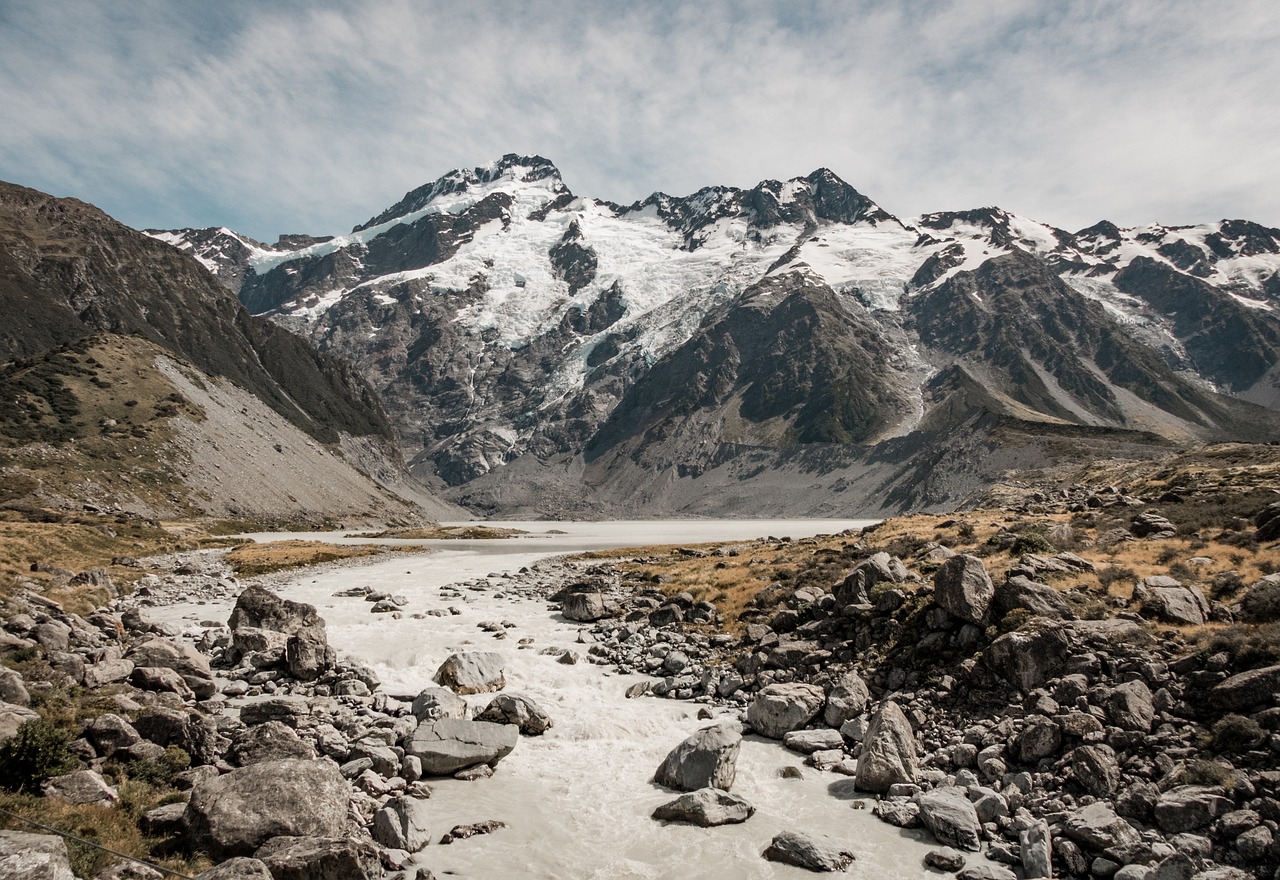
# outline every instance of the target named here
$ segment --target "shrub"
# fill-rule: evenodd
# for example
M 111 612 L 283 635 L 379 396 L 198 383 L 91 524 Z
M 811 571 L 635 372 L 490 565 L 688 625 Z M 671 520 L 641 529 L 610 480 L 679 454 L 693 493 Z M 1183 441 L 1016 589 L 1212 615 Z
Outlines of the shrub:
M 190 755 L 178 746 L 169 746 L 162 757 L 130 761 L 125 765 L 124 770 L 129 778 L 155 786 L 171 786 L 174 775 L 189 768 L 191 760 Z
M 0 745 L 0 786 L 11 791 L 37 791 L 42 783 L 50 777 L 69 772 L 78 766 L 77 760 L 69 751 L 70 736 L 66 730 L 42 719 L 32 719 L 21 724 L 14 736 Z
M 1262 743 L 1266 736 L 1265 732 L 1255 720 L 1238 714 L 1228 714 L 1212 725 L 1210 745 L 1218 753 L 1242 753 L 1255 748 Z
M 971 522 L 965 521 L 959 524 L 956 529 L 957 538 L 960 543 L 967 544 L 976 542 L 976 531 L 974 526 Z
M 1137 581 L 1137 575 L 1133 568 L 1110 565 L 1104 568 L 1098 569 L 1097 574 L 1100 583 L 1104 590 L 1109 590 L 1112 585 L 1118 581 Z
M 1056 549 L 1046 536 L 1038 532 L 1026 532 L 1018 535 L 1009 549 L 1010 556 L 1020 556 L 1028 553 L 1037 554 L 1053 554 Z

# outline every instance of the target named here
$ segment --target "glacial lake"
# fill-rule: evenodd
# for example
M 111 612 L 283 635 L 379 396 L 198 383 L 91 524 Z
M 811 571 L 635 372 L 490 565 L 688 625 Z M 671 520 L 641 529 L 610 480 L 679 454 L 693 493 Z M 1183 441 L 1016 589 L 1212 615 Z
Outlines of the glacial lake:
M 527 530 L 528 535 L 479 541 L 419 541 L 435 552 L 391 557 L 367 564 L 343 565 L 307 571 L 280 588 L 284 596 L 316 605 L 327 622 L 330 641 L 338 651 L 372 665 L 391 694 L 410 694 L 432 685 L 431 676 L 450 653 L 461 650 L 495 650 L 506 658 L 507 692 L 529 694 L 552 716 L 555 725 L 541 737 L 524 737 L 491 778 L 477 781 L 431 780 L 435 839 L 455 825 L 498 818 L 508 826 L 491 834 L 422 850 L 414 861 L 442 877 L 506 880 L 513 878 L 706 878 L 810 878 L 811 872 L 765 861 L 760 855 L 777 832 L 791 830 L 828 835 L 858 856 L 846 877 L 935 879 L 941 875 L 923 865 L 923 855 L 937 846 L 926 832 L 897 829 L 870 815 L 871 796 L 854 794 L 849 778 L 804 767 L 801 779 L 782 779 L 782 767 L 803 765 L 803 757 L 758 736 L 745 737 L 732 790 L 756 806 L 756 814 L 744 824 L 707 829 L 652 820 L 653 808 L 677 796 L 650 781 L 660 761 L 685 737 L 711 722 L 696 719 L 702 704 L 646 697 L 628 700 L 623 693 L 644 676 L 620 674 L 585 661 L 587 645 L 577 643 L 581 627 L 548 610 L 547 602 L 501 594 L 502 576 L 553 555 L 603 548 L 829 534 L 869 524 L 868 520 L 698 521 L 485 523 Z M 198 620 L 227 619 L 229 603 L 181 604 L 148 610 L 152 616 L 198 632 Z M 372 613 L 363 599 L 334 597 L 333 593 L 364 584 L 403 595 L 409 600 L 402 619 Z M 491 576 L 494 589 L 463 592 L 464 599 L 440 597 L 440 587 Z M 273 533 L 252 536 L 264 541 L 292 538 L 359 541 L 332 533 Z M 569 666 L 538 652 L 552 646 L 583 654 L 583 662 Z M 505 640 L 496 640 L 477 625 L 490 620 L 514 623 Z M 408 615 L 451 606 L 461 614 L 415 620 Z M 736 719 L 736 712 L 718 708 L 715 721 Z M 482 708 L 493 695 L 474 695 L 467 701 Z M 868 809 L 853 809 L 854 799 L 866 799 Z M 518 649 L 518 641 L 533 638 L 530 649 Z

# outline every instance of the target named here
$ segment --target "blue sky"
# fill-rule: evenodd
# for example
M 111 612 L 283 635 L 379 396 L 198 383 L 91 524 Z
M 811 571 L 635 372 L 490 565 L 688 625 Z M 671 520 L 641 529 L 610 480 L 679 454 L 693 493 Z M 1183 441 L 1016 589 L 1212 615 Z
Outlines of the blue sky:
M 1124 225 L 1192 223 L 1237 216 L 1280 227 L 1280 13 L 1269 2 L 1038 2 L 1034 0 L 803 3 L 411 2 L 63 2 L 59 0 L 0 0 L 0 178 L 92 202 L 134 227 L 227 225 L 268 241 L 283 232 L 343 232 L 453 167 L 481 165 L 507 152 L 540 153 L 558 164 L 567 184 L 579 194 L 629 203 L 659 189 L 681 195 L 711 184 L 746 186 L 827 166 L 898 216 L 993 204 L 1072 230 L 1105 218 Z

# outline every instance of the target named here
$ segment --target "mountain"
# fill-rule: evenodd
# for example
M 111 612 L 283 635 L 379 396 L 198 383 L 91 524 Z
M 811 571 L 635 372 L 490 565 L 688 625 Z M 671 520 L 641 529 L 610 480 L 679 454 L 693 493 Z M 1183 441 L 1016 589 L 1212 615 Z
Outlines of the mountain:
M 69 456 L 83 455 L 87 441 L 106 459 L 153 457 L 168 460 L 166 486 L 193 494 L 172 501 L 177 507 L 285 519 L 368 513 L 406 519 L 420 516 L 411 480 L 397 479 L 395 432 L 371 387 L 343 360 L 317 352 L 309 343 L 274 322 L 252 316 L 200 263 L 153 238 L 123 226 L 91 205 L 0 182 L 0 351 L 7 418 L 2 440 L 21 469 L 27 444 L 70 443 Z M 237 497 L 218 502 L 218 481 L 195 479 L 218 449 L 217 431 L 222 431 L 222 456 L 244 465 L 243 478 L 257 473 L 251 464 L 265 450 L 292 449 L 290 466 L 265 461 L 256 484 L 260 497 L 249 497 L 251 478 Z M 380 488 L 344 460 L 306 468 L 345 449 L 348 458 L 410 495 L 408 502 Z M 199 399 L 185 410 L 189 423 L 186 447 L 162 453 L 151 443 L 173 444 L 181 403 Z M 297 482 L 324 478 L 335 491 L 325 495 Z M 146 503 L 158 511 L 166 499 L 151 492 Z M 118 497 L 140 501 L 140 493 L 120 487 Z M 128 468 L 105 468 L 129 484 Z M 292 491 L 279 483 L 285 477 L 294 481 Z
M 154 234 L 199 253 L 247 307 L 348 361 L 379 391 L 416 475 L 474 510 L 493 513 L 844 513 L 956 504 L 1010 467 L 1112 449 L 1132 452 L 1219 439 L 1259 441 L 1276 437 L 1280 346 L 1280 231 L 1239 220 L 1194 227 L 1121 229 L 1105 222 L 1073 234 L 992 207 L 899 219 L 827 170 L 743 189 L 715 185 L 683 198 L 659 193 L 628 206 L 577 196 L 543 157 L 508 155 L 486 166 L 449 172 L 339 237 L 267 248 L 224 230 Z M 229 237 L 242 247 L 209 245 Z

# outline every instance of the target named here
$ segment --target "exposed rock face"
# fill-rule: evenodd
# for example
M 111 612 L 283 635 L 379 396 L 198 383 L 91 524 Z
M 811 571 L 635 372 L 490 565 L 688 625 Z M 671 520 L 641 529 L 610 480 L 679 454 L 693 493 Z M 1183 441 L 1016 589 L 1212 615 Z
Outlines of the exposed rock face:
M 1260 704 L 1273 702 L 1276 694 L 1280 692 L 1280 664 L 1244 672 L 1230 677 L 1215 686 L 1210 693 L 1210 700 L 1215 707 L 1230 711 L 1239 711 Z
M 956 618 L 975 624 L 985 624 L 990 606 L 995 594 L 995 588 L 981 560 L 974 556 L 958 555 L 949 559 L 938 568 L 934 580 L 934 600 Z
M 915 800 L 919 807 L 921 820 L 940 843 L 965 850 L 978 851 L 981 847 L 981 825 L 975 807 L 963 790 L 952 787 L 943 787 L 918 795 Z
M 825 694 L 821 688 L 814 685 L 798 683 L 768 685 L 759 692 L 748 708 L 747 719 L 752 728 L 764 736 L 779 739 L 788 732 L 802 727 L 815 717 L 824 704 Z
M 856 784 L 860 790 L 881 793 L 886 792 L 891 785 L 915 782 L 919 772 L 915 736 L 908 719 L 896 703 L 889 701 L 883 704 L 873 717 L 864 737 L 862 751 L 858 761 Z
M 855 859 L 854 853 L 840 849 L 839 844 L 827 838 L 785 831 L 775 836 L 763 855 L 768 860 L 796 866 L 817 872 L 836 872 L 845 871 Z
M 503 673 L 505 662 L 501 654 L 494 652 L 466 652 L 454 654 L 447 658 L 437 671 L 433 679 L 437 683 L 450 688 L 458 694 L 469 694 L 500 690 L 506 685 Z
M 703 788 L 684 795 L 655 809 L 652 815 L 657 820 L 685 822 L 703 827 L 711 827 L 744 822 L 754 814 L 756 808 L 739 796 L 716 788 Z
M 494 766 L 514 749 L 518 741 L 519 731 L 515 725 L 449 719 L 421 722 L 405 746 L 406 751 L 421 760 L 423 773 L 430 775 L 449 775 L 460 770 L 482 764 Z
M 23 706 L 0 702 L 0 743 L 15 735 L 22 724 L 28 721 L 35 720 L 41 716 L 35 711 Z
M 1107 797 L 1115 794 L 1121 781 L 1121 770 L 1114 751 L 1111 747 L 1104 744 L 1091 744 L 1078 747 L 1068 755 L 1068 764 L 1073 776 L 1085 790 L 1096 797 Z
M 239 766 L 247 766 L 251 764 L 288 759 L 300 759 L 309 760 L 316 757 L 314 749 L 310 744 L 301 740 L 292 728 L 279 721 L 268 721 L 262 724 L 250 727 L 237 737 L 228 753 L 228 760 Z
M 655 773 L 655 783 L 689 793 L 705 787 L 727 791 L 732 787 L 736 772 L 736 762 L 741 744 L 741 732 L 733 724 L 717 724 L 703 729 L 690 736 L 669 753 Z
M 71 804 L 109 807 L 114 806 L 119 802 L 119 792 L 113 787 L 107 784 L 99 774 L 91 770 L 77 770 L 67 774 L 50 778 L 43 785 L 43 796 Z
M 1013 609 L 1024 608 L 1036 615 L 1052 619 L 1070 620 L 1075 616 L 1066 602 L 1051 586 L 1037 582 L 1023 576 L 1013 576 L 1001 585 L 996 586 L 992 604 L 992 611 L 996 617 L 1001 618 Z
M 1218 817 L 1233 809 L 1233 802 L 1224 796 L 1221 790 L 1213 787 L 1188 785 L 1177 787 L 1161 794 L 1154 807 L 1155 822 L 1167 833 L 1191 832 L 1206 828 Z
M 347 831 L 350 788 L 334 764 L 326 760 L 310 761 L 292 759 L 259 763 L 198 783 L 193 789 L 186 816 L 191 842 L 217 859 L 249 855 L 270 838 L 281 836 L 300 837 L 339 837 Z
M 67 848 L 62 838 L 54 835 L 36 834 L 10 830 L 0 830 L 0 880 L 75 880 L 70 864 Z

